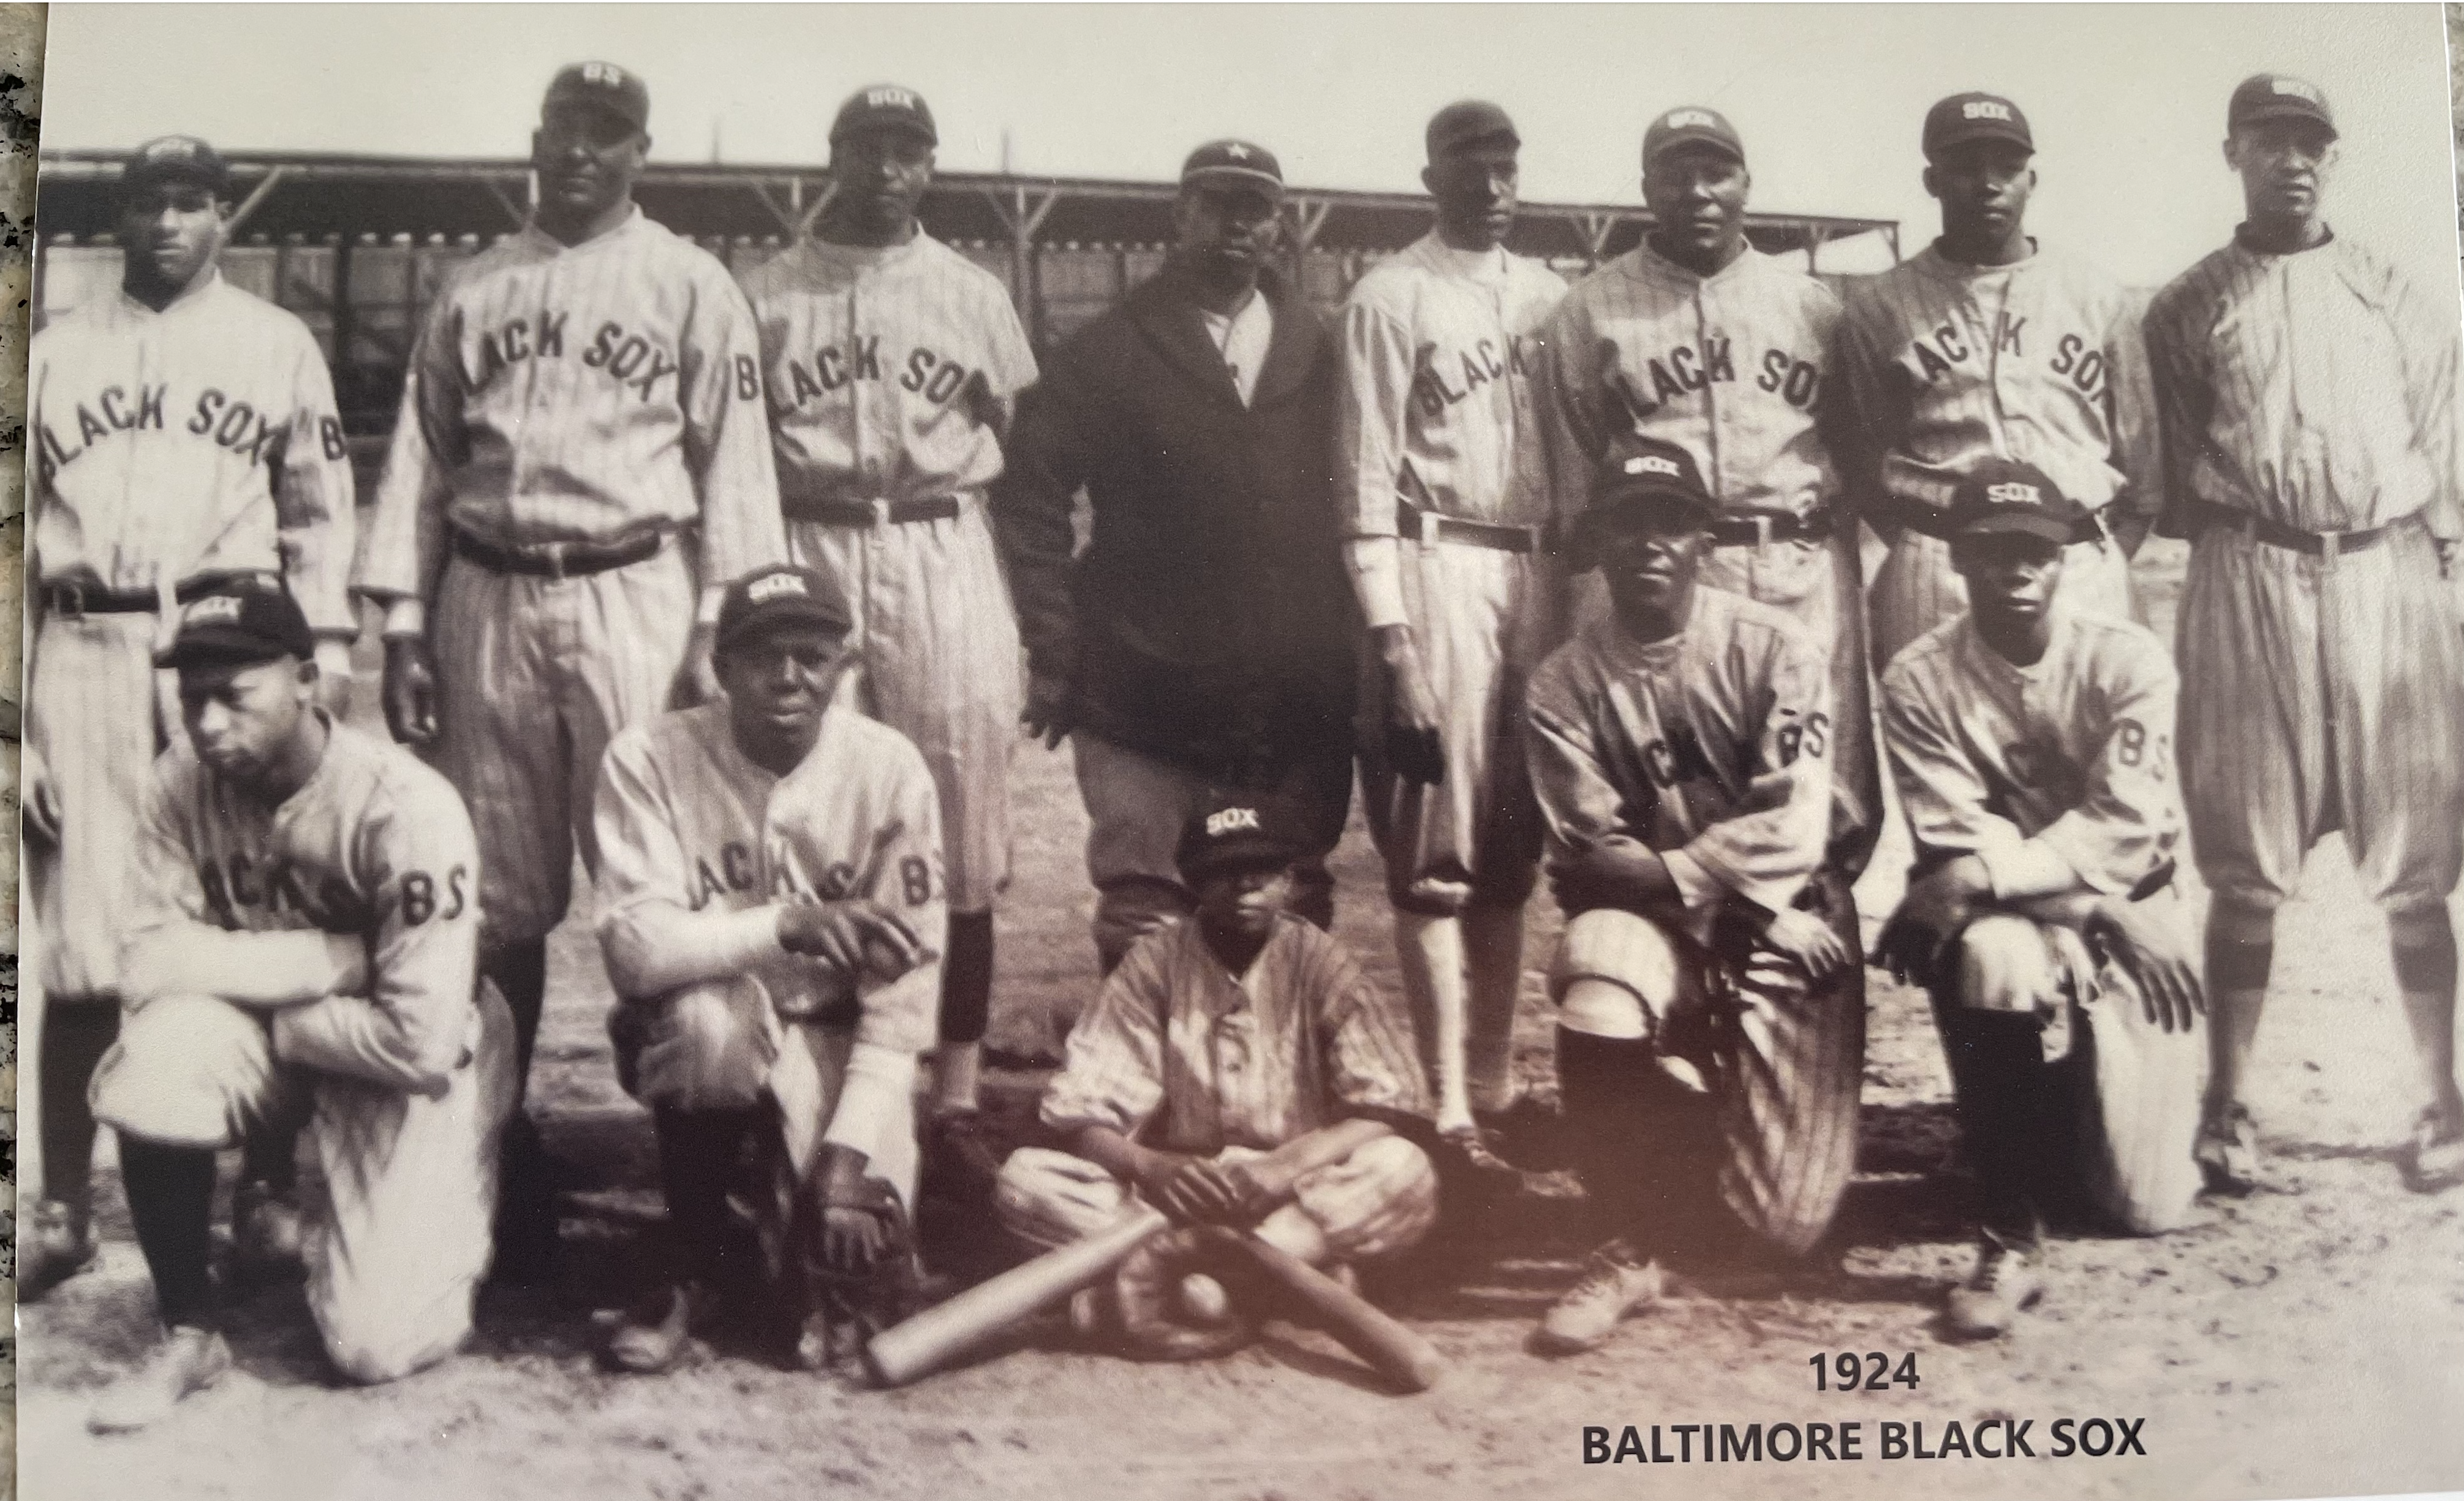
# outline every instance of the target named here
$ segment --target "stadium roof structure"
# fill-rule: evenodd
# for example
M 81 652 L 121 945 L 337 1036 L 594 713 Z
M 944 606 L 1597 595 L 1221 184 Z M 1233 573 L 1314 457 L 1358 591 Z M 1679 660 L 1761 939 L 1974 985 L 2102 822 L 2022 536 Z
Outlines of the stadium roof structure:
M 236 230 L 275 240 L 495 237 L 522 224 L 530 188 L 527 162 L 501 158 L 427 159 L 341 154 L 228 152 L 242 196 Z M 946 241 L 1038 246 L 1161 244 L 1170 240 L 1174 184 L 938 171 L 919 211 L 927 232 Z M 691 237 L 791 237 L 819 211 L 829 183 L 820 166 L 652 163 L 638 181 L 634 196 L 652 218 Z M 1422 195 L 1294 187 L 1287 195 L 1301 249 L 1397 250 L 1426 232 L 1431 209 Z M 1551 258 L 1598 260 L 1631 248 L 1652 223 L 1648 210 L 1636 205 L 1525 203 L 1511 245 L 1519 252 Z M 42 237 L 101 235 L 113 230 L 112 189 L 123 152 L 43 151 L 36 227 Z M 1879 232 L 1898 258 L 1898 223 L 1893 220 L 1750 212 L 1747 236 L 1765 252 L 1808 251 L 1816 265 L 1824 243 Z

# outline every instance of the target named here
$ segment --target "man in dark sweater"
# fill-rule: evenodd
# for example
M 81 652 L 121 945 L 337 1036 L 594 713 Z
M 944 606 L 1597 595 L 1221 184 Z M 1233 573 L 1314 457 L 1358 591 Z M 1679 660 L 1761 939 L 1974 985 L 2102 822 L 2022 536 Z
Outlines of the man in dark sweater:
M 1293 908 L 1323 927 L 1331 919 L 1331 880 L 1324 862 L 1343 828 L 1350 795 L 1356 610 L 1344 576 L 1332 506 L 1334 353 L 1318 315 L 1270 265 L 1280 240 L 1283 184 L 1275 157 L 1256 144 L 1225 140 L 1201 146 L 1185 163 L 1175 210 L 1177 248 L 1165 268 L 1052 353 L 1040 384 L 1023 395 L 992 508 L 1029 657 L 1028 726 L 1053 747 L 1068 736 L 1089 820 L 1089 872 L 1100 894 L 1093 934 L 1107 973 L 1141 934 L 1192 910 L 1173 857 L 1180 828 L 1212 790 L 1236 788 L 1286 799 L 1306 830 Z M 1092 502 L 1092 539 L 1073 559 L 1072 499 L 1082 485 Z

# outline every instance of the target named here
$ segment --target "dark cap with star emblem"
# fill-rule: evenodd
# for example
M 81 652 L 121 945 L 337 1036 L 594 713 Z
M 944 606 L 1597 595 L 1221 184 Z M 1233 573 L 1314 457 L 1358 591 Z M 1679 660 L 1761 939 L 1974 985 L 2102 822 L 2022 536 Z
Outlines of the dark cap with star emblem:
M 1176 863 L 1185 881 L 1195 884 L 1207 875 L 1253 870 L 1281 870 L 1298 859 L 1303 845 L 1292 810 L 1282 799 L 1246 792 L 1218 792 L 1209 796 L 1183 828 L 1176 849 Z
M 1271 151 L 1250 143 L 1235 140 L 1219 140 L 1202 144 L 1187 157 L 1178 179 L 1183 186 L 1199 182 L 1242 182 L 1280 196 L 1285 184 L 1278 160 Z
M 603 61 L 585 61 L 565 66 L 558 72 L 548 87 L 542 102 L 542 114 L 562 105 L 580 105 L 603 110 L 628 124 L 635 132 L 647 131 L 649 115 L 649 101 L 646 83 L 637 76 L 615 64 Z
M 220 197 L 230 193 L 232 180 L 227 162 L 209 143 L 192 135 L 168 135 L 145 142 L 134 150 L 123 165 L 121 180 L 123 191 L 164 183 L 184 183 L 205 188 Z
M 2262 72 L 2244 80 L 2234 89 L 2228 106 L 2228 132 L 2268 120 L 2294 119 L 2311 121 L 2324 127 L 2331 141 L 2338 136 L 2332 114 L 2322 90 L 2308 81 L 2285 75 Z
M 2050 477 L 2034 465 L 1994 456 L 1978 463 L 1957 481 L 1944 525 L 1944 536 L 1953 539 L 1997 534 L 2023 534 L 2064 544 L 2083 540 L 2094 533 L 2094 517 L 2086 507 L 2065 496 Z

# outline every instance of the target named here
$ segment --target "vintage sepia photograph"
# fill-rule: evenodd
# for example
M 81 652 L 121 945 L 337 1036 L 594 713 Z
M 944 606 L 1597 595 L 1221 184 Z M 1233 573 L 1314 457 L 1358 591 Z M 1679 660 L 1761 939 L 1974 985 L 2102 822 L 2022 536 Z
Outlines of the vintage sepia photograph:
M 2455 918 L 2464 860 L 2464 328 L 2446 19 L 2437 5 L 302 6 L 54 6 L 45 55 L 27 398 L 16 1475 L 27 1496 L 689 1498 L 2117 1497 L 2235 1501 L 2464 1490 L 2464 1136 Z

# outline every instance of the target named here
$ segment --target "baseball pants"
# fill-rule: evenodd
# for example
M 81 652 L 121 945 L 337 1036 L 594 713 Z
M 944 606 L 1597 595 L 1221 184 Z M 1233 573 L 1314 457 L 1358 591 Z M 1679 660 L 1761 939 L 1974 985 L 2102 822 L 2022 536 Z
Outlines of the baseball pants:
M 1075 771 L 1090 824 L 1087 856 L 1089 874 L 1098 893 L 1092 933 L 1107 974 L 1144 933 L 1194 911 L 1195 896 L 1182 882 L 1174 855 L 1182 829 L 1219 784 L 1202 773 L 1078 730 L 1070 736 Z M 1308 850 L 1294 867 L 1297 888 L 1292 905 L 1294 912 L 1324 928 L 1331 925 L 1333 879 L 1325 861 L 1340 839 L 1349 811 L 1353 770 L 1350 747 L 1338 745 L 1297 757 L 1272 784 L 1253 790 L 1286 799 L 1310 835 Z
M 1419 1146 L 1390 1135 L 1366 1142 L 1342 1160 L 1303 1175 L 1296 1182 L 1294 1204 L 1317 1226 L 1333 1262 L 1357 1262 L 1394 1255 L 1419 1243 L 1436 1222 L 1438 1181 L 1433 1166 Z M 1132 1187 L 1093 1162 L 1058 1150 L 1023 1146 L 1010 1155 L 996 1183 L 994 1205 L 1001 1223 L 1023 1240 L 1041 1248 L 1054 1248 L 1102 1230 L 1119 1217 L 1133 1197 Z M 1229 1148 L 1215 1159 L 1229 1162 L 1266 1155 L 1247 1148 Z
M 119 1041 L 97 1071 L 91 1097 L 97 1118 L 147 1143 L 212 1151 L 239 1145 L 252 1126 L 285 1114 L 300 1091 L 312 1096 L 308 1130 L 326 1192 L 309 1204 L 307 1300 L 330 1358 L 346 1377 L 364 1383 L 399 1379 L 453 1354 L 471 1331 L 473 1295 L 490 1262 L 499 1137 L 514 1097 L 512 1018 L 492 985 L 481 983 L 472 1022 L 472 1050 L 439 1099 L 410 1094 L 368 1081 L 284 1065 L 275 1055 L 267 1018 L 213 998 L 193 995 L 158 998 L 127 1017 Z
M 2067 1054 L 2041 1066 L 2029 1148 L 2005 1168 L 2035 1181 L 1979 1185 L 1988 1203 L 2017 1194 L 2034 1203 L 2075 1204 L 2089 1220 L 2138 1234 L 2159 1233 L 2189 1224 L 2201 1179 L 2193 1157 L 2207 1040 L 2194 1028 L 2169 1033 L 2146 1017 L 2142 991 L 2125 971 L 2094 960 L 2077 928 L 1997 913 L 1971 921 L 1955 945 L 1956 986 L 1934 996 L 1958 1094 L 2022 1087 L 2020 1080 L 1978 1079 L 1957 1045 L 1958 1019 L 1941 1017 L 1946 1008 L 2024 1015 L 2068 1027 Z M 2185 914 L 2170 890 L 2146 898 Z M 1963 1099 L 1963 1120 L 1984 1102 Z M 1971 1151 L 1971 1167 L 1987 1169 Z
M 794 561 L 836 579 L 856 619 L 848 643 L 859 664 L 853 686 L 861 711 L 904 734 L 923 754 L 941 801 L 950 909 L 957 914 L 989 912 L 1009 878 L 1011 818 L 1007 775 L 1024 698 L 1021 646 L 1013 608 L 979 494 L 967 494 L 957 519 L 855 527 L 790 520 L 786 533 Z
M 1655 919 L 1614 908 L 1585 912 L 1569 921 L 1550 979 L 1551 995 L 1562 1004 L 1575 981 L 1604 981 L 1629 991 L 1661 1024 L 1661 1049 L 1694 1064 L 1708 1093 L 1710 1159 L 1697 1163 L 1655 1163 L 1654 1172 L 1715 1179 L 1719 1199 L 1748 1232 L 1791 1256 L 1808 1251 L 1826 1230 L 1854 1171 L 1864 1048 L 1863 975 L 1857 965 L 1816 988 L 1794 964 L 1757 945 L 1738 964 L 1712 958 L 1687 937 Z M 1852 944 L 1860 942 L 1842 881 L 1827 916 Z M 1564 1024 L 1580 1031 L 1579 1020 L 1560 1013 Z
M 493 571 L 457 556 L 445 569 L 434 612 L 437 671 L 443 691 L 436 762 L 469 805 L 479 846 L 484 942 L 493 945 L 532 942 L 544 937 L 566 915 L 575 850 L 596 870 L 592 806 L 600 761 L 615 734 L 667 709 L 684 660 L 697 605 L 692 570 L 673 541 L 649 559 L 603 572 L 561 579 Z
M 1949 543 L 1940 539 L 1911 530 L 1904 532 L 1877 570 L 1869 595 L 1873 641 L 1873 670 L 1880 673 L 1898 652 L 1935 627 L 1968 609 L 1967 585 L 1951 566 Z M 2118 543 L 2106 537 L 2067 546 L 2057 598 L 2071 608 L 2128 620 L 2140 620 L 2127 560 Z
M 2194 543 L 2182 598 L 2176 647 L 2184 684 L 2179 737 L 2184 796 L 2199 869 L 2217 898 L 2250 911 L 2271 912 L 2296 888 L 2307 851 L 2329 830 L 2345 832 L 2363 890 L 2387 909 L 2443 904 L 2464 872 L 2464 830 L 2454 810 L 2464 802 L 2464 656 L 2426 528 L 2400 522 L 2379 545 L 2336 557 L 2312 557 L 2255 540 L 2238 529 L 2210 526 Z
M 140 807 L 165 732 L 153 653 L 159 622 L 152 613 L 115 613 L 67 618 L 49 616 L 40 625 L 25 725 L 26 743 L 39 756 L 61 823 L 59 843 L 27 842 L 25 873 L 38 947 L 40 989 L 55 1004 L 118 1004 L 120 933 L 106 917 L 123 902 Z
M 1542 827 L 1523 757 L 1523 700 L 1528 673 L 1551 645 L 1534 557 L 1452 541 L 1430 542 L 1402 541 L 1405 607 L 1441 718 L 1444 779 L 1433 786 L 1401 778 L 1387 764 L 1383 733 L 1389 687 L 1383 663 L 1364 652 L 1361 696 L 1360 775 L 1370 828 L 1386 865 L 1391 898 L 1397 907 L 1435 916 L 1450 916 L 1470 899 L 1507 908 L 1522 904 L 1534 885 Z

